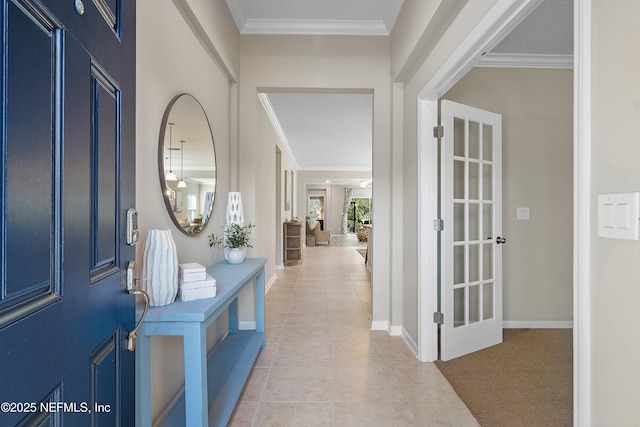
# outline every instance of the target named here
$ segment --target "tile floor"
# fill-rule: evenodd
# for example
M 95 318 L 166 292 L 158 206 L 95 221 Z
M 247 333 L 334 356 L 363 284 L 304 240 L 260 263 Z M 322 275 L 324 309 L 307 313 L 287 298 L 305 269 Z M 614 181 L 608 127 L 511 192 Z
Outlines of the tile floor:
M 277 280 L 268 291 L 266 299 L 267 346 L 262 351 L 251 374 L 232 420 L 231 426 L 468 426 L 478 426 L 477 422 L 435 366 L 417 360 L 400 337 L 391 337 L 386 332 L 369 330 L 371 300 L 370 273 L 366 270 L 362 256 L 352 247 L 317 246 L 304 249 L 302 265 L 279 270 Z

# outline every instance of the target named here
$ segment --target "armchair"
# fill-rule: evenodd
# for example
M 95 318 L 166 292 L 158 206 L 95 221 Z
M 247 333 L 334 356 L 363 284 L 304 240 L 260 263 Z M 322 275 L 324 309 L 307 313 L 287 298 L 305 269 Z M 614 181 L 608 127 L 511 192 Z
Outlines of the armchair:
M 320 225 L 318 221 L 310 220 L 306 220 L 306 225 L 307 245 L 310 241 L 314 241 L 314 245 L 320 242 L 326 242 L 329 246 L 330 238 L 331 235 L 329 230 L 321 230 Z M 309 236 L 313 236 L 315 238 L 310 240 Z

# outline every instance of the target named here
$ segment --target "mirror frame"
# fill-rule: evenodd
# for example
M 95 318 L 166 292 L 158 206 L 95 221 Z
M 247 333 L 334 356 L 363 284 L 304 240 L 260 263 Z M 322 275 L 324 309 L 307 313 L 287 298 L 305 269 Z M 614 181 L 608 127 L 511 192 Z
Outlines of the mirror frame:
M 211 140 L 213 152 L 214 174 L 215 182 L 214 189 L 217 188 L 217 155 L 215 147 L 215 142 L 208 117 L 201 103 L 192 95 L 188 93 L 181 93 L 172 98 L 165 109 L 162 119 L 158 143 L 158 174 L 164 203 L 170 218 L 175 226 L 184 234 L 188 236 L 193 237 L 200 235 L 205 229 L 211 220 L 216 199 L 215 191 L 208 220 L 203 225 L 199 231 L 195 233 L 189 233 L 179 222 L 173 210 L 170 199 L 167 193 L 168 189 L 165 178 L 165 168 L 164 147 L 167 125 L 174 106 L 179 99 L 186 96 L 191 98 L 201 109 Z

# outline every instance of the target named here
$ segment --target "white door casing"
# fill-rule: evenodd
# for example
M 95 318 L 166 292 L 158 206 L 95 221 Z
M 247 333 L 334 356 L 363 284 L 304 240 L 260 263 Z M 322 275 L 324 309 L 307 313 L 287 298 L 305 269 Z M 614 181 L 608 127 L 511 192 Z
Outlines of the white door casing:
M 443 100 L 441 104 L 441 113 L 444 135 L 441 140 L 441 217 L 444 221 L 444 227 L 441 233 L 441 310 L 444 315 L 444 323 L 441 327 L 441 360 L 449 360 L 502 342 L 502 251 L 506 241 L 502 233 L 501 155 L 502 147 L 501 115 L 461 104 Z

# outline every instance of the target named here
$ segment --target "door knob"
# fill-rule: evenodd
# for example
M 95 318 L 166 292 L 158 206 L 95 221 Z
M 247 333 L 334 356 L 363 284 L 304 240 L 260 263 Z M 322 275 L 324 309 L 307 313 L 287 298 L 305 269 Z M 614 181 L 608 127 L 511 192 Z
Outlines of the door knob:
M 497 237 L 496 239 L 496 243 L 499 244 L 505 244 L 506 242 L 506 238 L 501 237 Z

